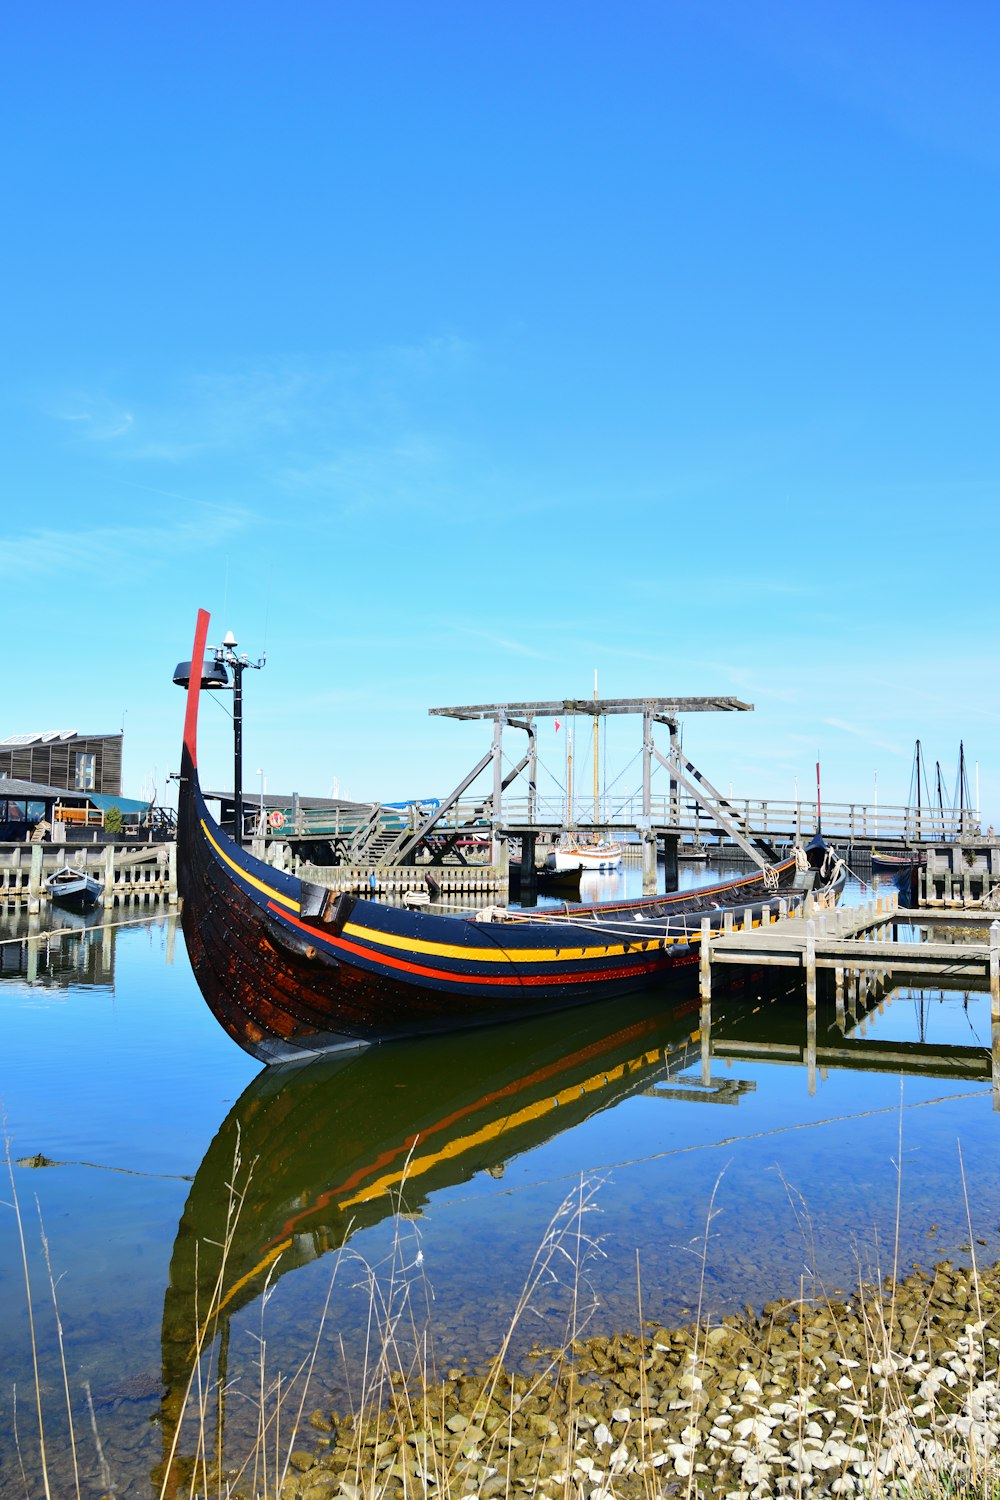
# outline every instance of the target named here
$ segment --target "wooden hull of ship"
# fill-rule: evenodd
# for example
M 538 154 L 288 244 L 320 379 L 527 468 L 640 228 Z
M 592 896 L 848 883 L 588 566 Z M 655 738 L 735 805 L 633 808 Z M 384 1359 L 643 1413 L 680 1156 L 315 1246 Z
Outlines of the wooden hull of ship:
M 498 920 L 474 920 L 391 906 L 329 891 L 276 869 L 232 843 L 209 814 L 198 781 L 196 742 L 198 691 L 208 618 L 201 614 L 193 653 L 182 759 L 178 825 L 178 877 L 182 925 L 193 971 L 206 1002 L 229 1035 L 261 1062 L 280 1062 L 306 1054 L 517 1020 L 618 997 L 690 969 L 698 960 L 702 914 L 721 927 L 724 908 L 757 908 L 796 878 L 794 859 L 774 868 L 768 884 L 762 871 L 694 892 L 593 906 L 571 906 Z M 791 907 L 806 894 L 802 888 L 788 897 Z

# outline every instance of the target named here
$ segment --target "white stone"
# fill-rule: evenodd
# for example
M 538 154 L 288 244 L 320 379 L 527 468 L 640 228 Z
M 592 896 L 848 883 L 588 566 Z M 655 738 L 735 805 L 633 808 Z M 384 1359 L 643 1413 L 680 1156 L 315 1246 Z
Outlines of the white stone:
M 631 1412 L 629 1407 L 615 1409 L 611 1415 L 612 1421 L 619 1422 L 629 1422 L 631 1419 Z
M 593 1441 L 600 1447 L 609 1446 L 611 1442 L 611 1434 L 609 1429 L 606 1424 L 601 1423 L 595 1427 L 593 1434 Z

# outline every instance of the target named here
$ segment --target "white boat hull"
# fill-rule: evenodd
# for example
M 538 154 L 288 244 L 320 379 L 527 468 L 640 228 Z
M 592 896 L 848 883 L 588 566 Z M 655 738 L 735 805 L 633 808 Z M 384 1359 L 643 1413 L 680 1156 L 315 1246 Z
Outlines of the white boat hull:
M 619 869 L 622 863 L 622 853 L 620 845 L 611 843 L 606 844 L 557 846 L 554 852 L 554 866 L 557 871 L 586 870 L 609 871 Z

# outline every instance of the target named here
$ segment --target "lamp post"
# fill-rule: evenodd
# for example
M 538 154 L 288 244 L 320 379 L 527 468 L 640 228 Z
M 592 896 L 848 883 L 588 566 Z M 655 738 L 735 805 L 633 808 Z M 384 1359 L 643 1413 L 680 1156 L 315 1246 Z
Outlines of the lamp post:
M 242 720 L 243 712 L 242 675 L 245 670 L 263 668 L 266 658 L 264 654 L 256 663 L 237 651 L 237 641 L 232 631 L 228 631 L 220 647 L 207 647 L 214 659 L 203 664 L 201 687 L 208 689 L 222 689 L 230 687 L 226 670 L 232 673 L 234 744 L 234 842 L 241 847 L 243 842 L 242 747 Z M 176 684 L 186 688 L 190 677 L 191 662 L 182 662 L 176 667 L 173 680 Z
M 234 840 L 241 848 L 243 841 L 242 745 L 243 699 L 242 676 L 246 669 L 260 669 L 264 664 L 264 656 L 256 662 L 250 661 L 246 654 L 238 655 L 236 638 L 231 630 L 226 633 L 221 648 L 215 648 L 215 659 L 232 672 L 234 743 Z

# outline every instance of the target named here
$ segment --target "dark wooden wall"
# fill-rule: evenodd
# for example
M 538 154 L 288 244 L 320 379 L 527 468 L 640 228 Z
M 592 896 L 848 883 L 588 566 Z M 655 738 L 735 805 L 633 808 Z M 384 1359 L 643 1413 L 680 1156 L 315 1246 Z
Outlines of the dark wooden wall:
M 121 795 L 122 756 L 123 736 L 119 734 L 103 736 L 78 736 L 68 739 L 22 746 L 0 746 L 0 775 L 76 791 L 76 756 L 80 754 L 94 754 L 94 786 L 85 789 L 100 793 Z

